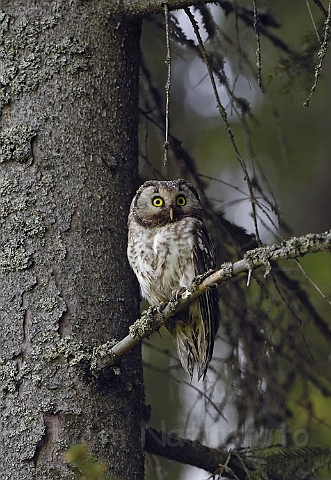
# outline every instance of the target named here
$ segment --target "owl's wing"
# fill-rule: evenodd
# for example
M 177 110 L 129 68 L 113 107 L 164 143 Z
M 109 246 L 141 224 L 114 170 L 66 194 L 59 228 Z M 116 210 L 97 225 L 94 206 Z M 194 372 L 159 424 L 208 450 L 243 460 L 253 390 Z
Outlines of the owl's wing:
M 213 353 L 214 342 L 219 326 L 220 318 L 219 299 L 216 287 L 201 295 L 197 301 L 196 305 L 193 303 L 190 309 L 190 315 L 196 316 L 198 314 L 200 317 L 200 324 L 195 341 L 196 345 L 196 352 L 192 352 L 195 357 L 194 353 L 198 353 L 198 358 L 194 360 L 198 363 L 198 378 L 200 379 L 206 372 Z M 201 274 L 209 270 L 215 268 L 215 250 L 210 235 L 202 222 L 199 223 L 193 233 L 194 237 L 193 246 L 193 262 L 196 275 Z M 198 323 L 195 319 L 194 324 Z M 199 310 L 197 307 L 199 302 Z

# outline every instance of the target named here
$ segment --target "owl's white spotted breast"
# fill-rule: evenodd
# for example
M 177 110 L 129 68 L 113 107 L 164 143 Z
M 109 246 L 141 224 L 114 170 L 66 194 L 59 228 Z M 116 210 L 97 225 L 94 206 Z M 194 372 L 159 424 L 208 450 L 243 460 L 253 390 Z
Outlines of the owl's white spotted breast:
M 172 295 L 172 291 L 180 287 L 187 287 L 195 276 L 193 257 L 193 231 L 198 229 L 203 222 L 191 217 L 185 217 L 179 222 L 172 222 L 162 226 L 158 226 L 144 229 L 132 219 L 129 230 L 128 257 L 130 264 L 134 271 L 139 281 L 143 297 L 147 299 L 152 305 L 158 305 L 160 302 L 168 300 Z M 205 248 L 203 244 L 199 248 Z

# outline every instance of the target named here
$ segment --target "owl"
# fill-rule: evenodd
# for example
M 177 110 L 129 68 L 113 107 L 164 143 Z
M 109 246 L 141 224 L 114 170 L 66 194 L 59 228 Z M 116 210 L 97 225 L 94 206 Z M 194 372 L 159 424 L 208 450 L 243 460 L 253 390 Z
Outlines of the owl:
M 142 295 L 151 305 L 156 306 L 170 299 L 175 291 L 182 287 L 188 287 L 195 276 L 215 268 L 215 256 L 212 242 L 202 218 L 203 209 L 197 191 L 189 182 L 181 179 L 173 181 L 147 181 L 138 190 L 132 201 L 128 221 L 128 260 L 139 282 Z M 170 319 L 166 325 L 176 344 L 178 356 L 184 369 L 192 378 L 195 365 L 197 366 L 198 378 L 204 377 L 213 353 L 214 341 L 219 325 L 219 303 L 217 290 L 213 289 L 201 295 L 183 310 Z

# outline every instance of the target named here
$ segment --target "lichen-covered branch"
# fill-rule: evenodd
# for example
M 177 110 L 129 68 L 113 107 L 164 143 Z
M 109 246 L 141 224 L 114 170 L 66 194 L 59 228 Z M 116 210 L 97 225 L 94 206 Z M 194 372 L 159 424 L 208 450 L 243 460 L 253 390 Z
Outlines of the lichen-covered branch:
M 322 66 L 328 47 L 330 30 L 331 14 L 331 0 L 329 2 L 327 16 L 324 25 L 324 38 L 319 50 L 317 54 L 319 61 L 315 68 L 315 80 L 310 92 L 309 96 L 303 104 L 303 106 L 308 107 L 310 100 L 316 89 L 318 81 L 320 77 L 322 70 Z
M 301 257 L 309 253 L 326 252 L 331 252 L 331 230 L 321 234 L 310 234 L 285 241 L 280 245 L 266 246 L 247 251 L 243 259 L 233 263 L 229 262 L 224 263 L 218 271 L 210 271 L 196 277 L 189 287 L 174 296 L 165 304 L 158 307 L 149 307 L 135 323 L 130 327 L 128 336 L 114 345 L 107 343 L 94 349 L 92 357 L 91 369 L 95 373 L 105 367 L 113 364 L 123 355 L 130 350 L 144 338 L 148 337 L 166 323 L 169 318 L 184 308 L 195 299 L 208 290 L 244 272 L 250 274 L 253 270 L 262 266 L 266 266 L 265 277 L 271 272 L 271 263 L 286 259 L 293 259 Z

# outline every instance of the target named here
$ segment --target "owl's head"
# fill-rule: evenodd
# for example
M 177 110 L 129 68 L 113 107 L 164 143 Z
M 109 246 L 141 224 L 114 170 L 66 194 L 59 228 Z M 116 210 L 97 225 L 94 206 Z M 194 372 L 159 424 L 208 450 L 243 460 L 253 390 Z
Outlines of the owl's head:
M 201 219 L 202 215 L 202 206 L 197 192 L 193 186 L 185 180 L 180 179 L 173 181 L 159 181 L 153 180 L 145 182 L 138 190 L 132 202 L 130 212 L 134 219 L 141 225 L 145 227 L 151 227 L 164 225 L 168 223 L 179 221 L 184 217 L 193 217 Z

